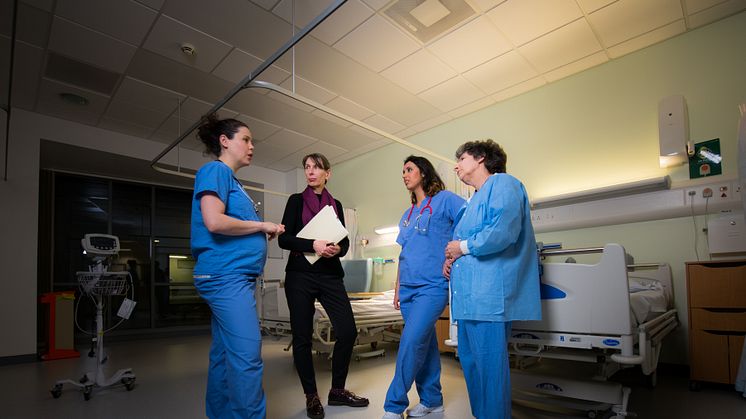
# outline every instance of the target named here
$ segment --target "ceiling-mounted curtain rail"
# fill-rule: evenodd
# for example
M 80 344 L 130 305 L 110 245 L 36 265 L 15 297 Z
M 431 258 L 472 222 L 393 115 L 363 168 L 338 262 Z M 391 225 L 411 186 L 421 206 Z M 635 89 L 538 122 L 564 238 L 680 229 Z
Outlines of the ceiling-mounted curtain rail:
M 266 60 L 262 63 L 229 91 L 227 95 L 216 103 L 207 113 L 210 114 L 215 112 L 221 108 L 239 92 L 248 87 L 250 83 L 284 54 L 293 47 L 309 33 L 346 2 L 348 0 L 336 0 L 330 5 L 301 30 L 293 35 L 291 39 L 282 46 Z M 184 177 L 194 178 L 195 176 L 174 170 L 159 166 L 159 161 L 170 151 L 199 127 L 201 121 L 196 121 L 185 131 L 179 135 L 177 139 L 168 146 L 151 161 L 150 166 L 157 171 Z M 244 185 L 244 188 L 251 190 L 283 196 L 288 196 L 290 194 Z
M 13 7 L 10 49 L 8 84 L 8 99 L 6 115 L 5 132 L 4 176 L 3 180 L 7 182 L 8 178 L 8 171 L 10 132 L 12 100 L 12 92 L 14 68 L 15 45 L 17 36 L 17 32 L 18 0 L 13 1 Z
M 261 88 L 273 91 L 312 107 L 371 132 L 395 142 L 451 164 L 456 162 L 452 159 L 441 155 L 425 148 L 410 142 L 365 123 L 352 117 L 325 106 L 308 98 L 299 95 L 292 91 L 283 88 L 275 84 L 269 82 L 253 80 L 248 87 L 253 88 Z

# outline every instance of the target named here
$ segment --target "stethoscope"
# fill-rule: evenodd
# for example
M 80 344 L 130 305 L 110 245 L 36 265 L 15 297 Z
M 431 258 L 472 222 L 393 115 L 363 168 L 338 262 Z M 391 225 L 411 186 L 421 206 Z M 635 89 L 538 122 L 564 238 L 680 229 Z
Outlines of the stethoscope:
M 426 205 L 421 208 L 417 218 L 418 219 L 419 219 L 427 208 L 430 212 L 430 216 L 432 216 L 433 212 L 433 210 L 430 204 L 432 200 L 432 197 L 429 197 L 427 202 Z M 411 216 L 415 207 L 415 204 L 412 204 L 412 207 L 411 207 L 408 215 L 406 221 L 405 219 L 402 223 L 404 227 L 409 227 L 410 223 Z

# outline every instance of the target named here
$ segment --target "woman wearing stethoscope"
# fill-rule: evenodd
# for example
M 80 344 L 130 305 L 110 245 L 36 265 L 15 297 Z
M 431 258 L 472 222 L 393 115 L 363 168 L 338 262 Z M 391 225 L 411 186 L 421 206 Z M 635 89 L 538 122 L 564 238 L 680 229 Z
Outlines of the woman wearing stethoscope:
M 394 304 L 395 308 L 401 309 L 405 324 L 398 351 L 395 375 L 388 390 L 384 407 L 385 413 L 384 418 L 401 418 L 409 405 L 407 393 L 415 382 L 421 402 L 407 412 L 408 417 L 421 417 L 430 413 L 443 411 L 443 401 L 440 382 L 440 364 L 435 325 L 448 300 L 448 284 L 442 273 L 442 267 L 445 260 L 444 251 L 465 201 L 460 197 L 448 191 L 432 165 L 427 159 L 417 156 L 410 156 L 405 159 L 402 174 L 403 181 L 411 196 L 411 206 L 405 210 L 400 221 L 397 241 L 402 247 L 399 258 L 399 265 Z

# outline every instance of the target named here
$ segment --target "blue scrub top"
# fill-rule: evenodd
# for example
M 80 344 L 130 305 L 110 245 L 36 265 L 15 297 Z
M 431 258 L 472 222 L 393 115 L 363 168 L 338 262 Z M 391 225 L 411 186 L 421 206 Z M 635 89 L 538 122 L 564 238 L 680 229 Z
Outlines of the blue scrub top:
M 234 176 L 232 170 L 221 161 L 213 161 L 203 166 L 196 175 L 192 205 L 191 228 L 191 248 L 193 257 L 197 260 L 193 273 L 197 275 L 238 274 L 260 275 L 263 271 L 267 250 L 266 236 L 262 231 L 248 235 L 234 236 L 211 233 L 207 230 L 202 217 L 200 202 L 202 195 L 207 192 L 213 192 L 225 205 L 225 214 L 238 220 L 261 221 L 256 211 L 252 200 Z
M 447 289 L 447 283 L 442 274 L 442 268 L 445 261 L 445 247 L 452 236 L 454 227 L 461 210 L 464 206 L 465 200 L 452 192 L 444 190 L 434 195 L 427 209 L 428 198 L 425 198 L 419 206 L 415 205 L 409 216 L 411 207 L 405 210 L 399 222 L 399 232 L 396 242 L 402 246 L 399 258 L 399 280 L 401 285 L 416 286 L 430 284 L 440 284 Z M 407 218 L 410 222 L 405 226 Z
M 453 318 L 457 320 L 497 321 L 504 322 L 518 320 L 541 320 L 540 285 L 536 244 L 531 222 L 529 201 L 524 187 L 520 181 L 510 175 L 502 173 L 492 175 L 471 198 L 454 231 L 454 240 L 465 240 L 470 253 L 461 257 L 454 262 L 451 273 L 451 305 Z

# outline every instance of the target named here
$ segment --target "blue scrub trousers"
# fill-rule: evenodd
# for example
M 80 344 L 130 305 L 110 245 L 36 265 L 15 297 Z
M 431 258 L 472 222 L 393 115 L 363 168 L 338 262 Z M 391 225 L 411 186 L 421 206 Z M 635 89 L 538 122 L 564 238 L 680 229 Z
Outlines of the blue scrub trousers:
M 512 322 L 496 322 L 465 320 L 458 320 L 458 354 L 465 378 L 473 416 L 479 419 L 511 419 L 511 390 L 508 354 L 508 340 Z
M 261 336 L 254 295 L 255 285 L 255 277 L 236 274 L 227 275 L 195 276 L 195 285 L 199 293 L 207 302 L 212 312 L 212 344 L 209 355 L 210 363 L 209 367 L 206 400 L 206 415 L 210 418 L 253 418 L 264 419 L 266 415 L 266 401 L 262 385 L 263 364 L 261 357 Z
M 409 405 L 407 394 L 414 381 L 422 404 L 428 407 L 442 406 L 443 402 L 440 380 L 441 369 L 435 324 L 448 302 L 448 289 L 441 285 L 427 285 L 417 286 L 399 285 L 399 296 L 402 315 L 405 323 L 399 346 L 394 377 L 387 392 L 384 408 L 385 412 L 403 413 Z

